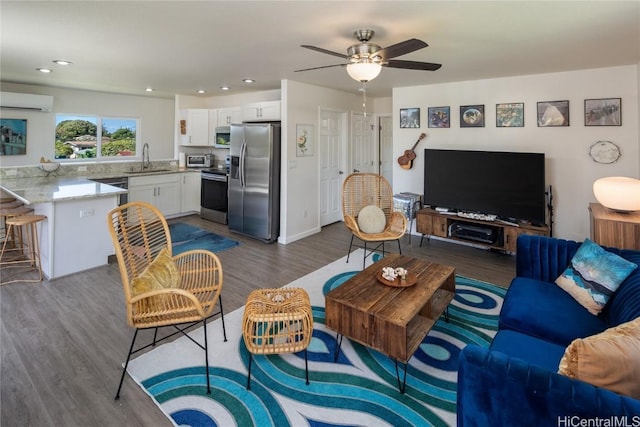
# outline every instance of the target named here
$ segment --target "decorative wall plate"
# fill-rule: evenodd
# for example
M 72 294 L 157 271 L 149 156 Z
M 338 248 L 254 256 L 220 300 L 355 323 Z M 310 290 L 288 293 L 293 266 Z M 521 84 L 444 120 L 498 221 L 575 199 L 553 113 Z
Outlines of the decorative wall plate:
M 589 154 L 594 161 L 598 163 L 604 164 L 608 164 L 616 162 L 620 158 L 621 154 L 619 147 L 611 141 L 598 141 L 590 146 Z

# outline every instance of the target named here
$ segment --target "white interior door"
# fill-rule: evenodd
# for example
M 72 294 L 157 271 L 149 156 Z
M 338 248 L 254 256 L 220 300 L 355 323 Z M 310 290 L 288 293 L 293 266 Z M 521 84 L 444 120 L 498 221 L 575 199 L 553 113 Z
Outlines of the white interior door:
M 379 172 L 390 184 L 393 188 L 392 174 L 393 166 L 393 139 L 392 116 L 384 116 L 379 119 L 380 126 L 379 127 L 379 135 L 380 167 Z
M 351 161 L 351 172 L 370 172 L 377 173 L 378 169 L 375 164 L 375 160 L 377 152 L 375 145 L 374 118 L 370 115 L 365 117 L 363 114 L 353 114 L 353 121 L 352 144 L 351 148 L 352 152 Z
M 320 115 L 319 149 L 320 163 L 320 225 L 324 226 L 342 220 L 341 199 L 342 183 L 345 177 L 344 170 L 344 160 L 346 149 L 346 128 L 345 124 L 346 118 L 346 113 L 326 110 L 321 110 Z

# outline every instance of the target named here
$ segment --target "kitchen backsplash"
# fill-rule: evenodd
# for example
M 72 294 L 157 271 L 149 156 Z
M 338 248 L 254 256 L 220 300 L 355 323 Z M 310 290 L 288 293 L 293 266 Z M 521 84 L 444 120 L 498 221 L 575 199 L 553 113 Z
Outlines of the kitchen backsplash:
M 48 173 L 44 171 L 39 166 L 10 167 L 0 168 L 0 179 L 33 178 L 51 176 L 64 177 L 62 176 L 77 177 L 106 177 L 117 176 L 121 174 L 127 174 L 141 169 L 141 162 L 112 163 L 104 162 L 106 163 L 84 164 L 66 164 L 62 163 L 56 171 Z M 160 169 L 178 170 L 177 161 L 152 161 L 149 170 Z

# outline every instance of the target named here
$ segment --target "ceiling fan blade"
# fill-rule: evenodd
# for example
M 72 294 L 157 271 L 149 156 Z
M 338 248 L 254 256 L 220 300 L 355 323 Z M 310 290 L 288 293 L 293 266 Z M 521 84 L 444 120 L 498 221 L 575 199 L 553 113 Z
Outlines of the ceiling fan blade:
M 328 68 L 341 66 L 345 66 L 348 64 L 336 64 L 332 65 L 322 66 L 317 67 L 302 69 L 293 71 L 296 72 L 308 71 L 312 70 Z
M 301 45 L 301 47 L 305 48 L 319 52 L 342 58 L 346 60 L 348 55 L 335 52 L 325 49 L 314 46 L 308 45 Z
M 435 71 L 441 68 L 441 64 L 422 62 L 415 61 L 397 60 L 390 60 L 386 63 L 382 65 L 392 68 L 410 69 L 415 70 L 431 71 Z
M 393 58 L 407 54 L 426 47 L 429 45 L 427 43 L 418 39 L 412 38 L 387 47 L 379 51 L 374 54 L 381 56 L 383 60 L 385 60 Z

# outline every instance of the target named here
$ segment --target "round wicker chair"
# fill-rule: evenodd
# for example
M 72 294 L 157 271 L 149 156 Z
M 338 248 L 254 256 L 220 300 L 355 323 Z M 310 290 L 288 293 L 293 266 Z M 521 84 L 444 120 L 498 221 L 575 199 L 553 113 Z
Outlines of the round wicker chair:
M 354 236 L 364 242 L 363 270 L 365 265 L 366 258 L 381 248 L 385 255 L 385 242 L 397 241 L 399 254 L 401 252 L 400 238 L 405 235 L 407 223 L 405 216 L 400 212 L 393 211 L 393 195 L 391 187 L 386 179 L 380 175 L 371 173 L 355 173 L 348 176 L 343 184 L 342 195 L 342 204 L 344 223 L 352 233 L 347 262 L 352 249 Z M 376 206 L 382 210 L 386 218 L 386 223 L 383 230 L 377 233 L 366 233 L 361 230 L 358 223 L 358 215 L 363 208 L 372 205 Z M 376 247 L 367 252 L 367 243 L 377 243 Z

